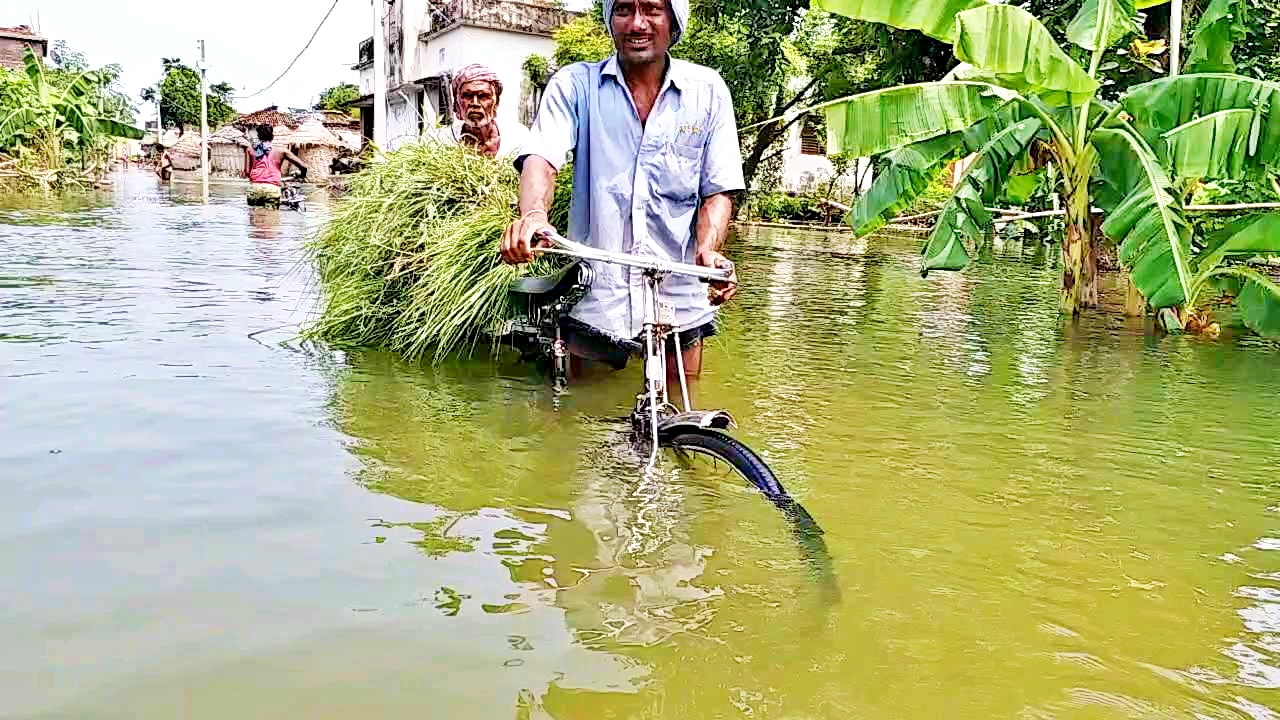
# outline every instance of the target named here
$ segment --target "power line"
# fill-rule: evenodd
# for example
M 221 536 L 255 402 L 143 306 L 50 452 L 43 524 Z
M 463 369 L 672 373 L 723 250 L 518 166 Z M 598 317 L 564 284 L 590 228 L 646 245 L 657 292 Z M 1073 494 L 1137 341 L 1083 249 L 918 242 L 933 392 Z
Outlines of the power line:
M 328 11 L 322 19 L 303 48 L 297 54 L 280 75 L 275 78 L 271 83 L 262 89 L 250 95 L 236 96 L 232 98 L 240 100 L 253 98 L 268 91 L 291 70 L 298 60 L 309 48 L 340 0 L 334 0 Z

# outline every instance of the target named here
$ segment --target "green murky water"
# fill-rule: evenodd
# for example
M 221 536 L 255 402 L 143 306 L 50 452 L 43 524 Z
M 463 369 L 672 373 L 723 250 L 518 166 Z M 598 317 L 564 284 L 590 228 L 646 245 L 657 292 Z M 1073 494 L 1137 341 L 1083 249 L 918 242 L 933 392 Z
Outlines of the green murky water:
M 1055 280 L 1042 249 L 1004 242 L 969 273 L 917 277 L 914 240 L 747 231 L 734 247 L 746 285 L 708 354 L 704 404 L 726 407 L 825 531 L 825 552 L 798 541 L 773 507 L 737 484 L 642 478 L 622 421 L 638 382 L 637 370 L 579 386 L 559 400 L 523 366 L 485 362 L 419 368 L 375 352 L 344 356 L 278 344 L 307 313 L 312 292 L 299 241 L 322 215 L 248 211 L 233 191 L 218 191 L 209 207 L 156 191 L 152 177 L 121 175 L 113 201 L 0 209 L 0 717 L 135 718 L 1277 718 L 1280 683 L 1280 351 L 1261 343 L 1150 337 L 1139 323 L 1099 316 L 1065 327 L 1054 313 Z

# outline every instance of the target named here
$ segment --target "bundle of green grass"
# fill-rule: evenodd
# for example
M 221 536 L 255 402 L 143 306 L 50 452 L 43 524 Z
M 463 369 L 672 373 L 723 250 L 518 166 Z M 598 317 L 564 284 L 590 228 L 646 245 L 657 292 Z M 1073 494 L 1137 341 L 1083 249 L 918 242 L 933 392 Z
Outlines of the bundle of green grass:
M 346 195 L 336 203 L 332 217 L 307 246 L 322 285 L 320 314 L 304 329 L 303 336 L 343 347 L 378 347 L 398 352 L 410 359 L 440 359 L 453 354 L 471 354 L 515 313 L 507 288 L 516 277 L 551 273 L 555 258 L 542 258 L 527 266 L 503 265 L 498 251 L 504 229 L 516 216 L 518 177 L 509 158 L 490 158 L 458 145 L 426 142 L 412 144 L 388 154 L 351 178 Z M 551 221 L 563 230 L 570 191 L 569 172 L 561 172 Z

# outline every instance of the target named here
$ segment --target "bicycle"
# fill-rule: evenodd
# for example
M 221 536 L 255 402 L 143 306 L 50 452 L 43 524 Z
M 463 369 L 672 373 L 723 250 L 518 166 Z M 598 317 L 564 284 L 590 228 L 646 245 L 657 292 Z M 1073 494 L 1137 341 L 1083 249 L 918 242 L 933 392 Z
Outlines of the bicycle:
M 681 352 L 674 352 L 682 409 L 673 406 L 667 385 L 668 370 L 666 349 L 670 337 L 679 348 L 679 333 L 674 326 L 674 306 L 662 300 L 660 290 L 663 279 L 670 275 L 692 276 L 706 282 L 730 280 L 733 268 L 710 268 L 651 257 L 606 251 L 575 243 L 550 230 L 542 232 L 551 245 L 533 249 L 536 253 L 562 255 L 572 260 L 552 276 L 519 278 L 511 285 L 511 292 L 522 313 L 509 327 L 514 344 L 527 357 L 547 358 L 556 390 L 564 390 L 568 381 L 568 349 L 561 332 L 561 319 L 588 293 L 593 277 L 591 262 L 613 263 L 639 269 L 644 275 L 645 309 L 641 335 L 644 383 L 630 418 L 638 450 L 648 452 L 647 471 L 656 467 L 660 448 L 670 448 L 686 466 L 696 454 L 728 465 L 780 508 L 804 510 L 793 501 L 770 467 L 757 453 L 727 432 L 737 424 L 726 410 L 697 410 L 692 407 Z
M 300 212 L 306 211 L 304 207 L 305 197 L 303 191 L 295 181 L 300 183 L 305 176 L 290 175 L 283 178 L 281 190 L 280 204 L 279 207 L 283 210 L 294 210 Z

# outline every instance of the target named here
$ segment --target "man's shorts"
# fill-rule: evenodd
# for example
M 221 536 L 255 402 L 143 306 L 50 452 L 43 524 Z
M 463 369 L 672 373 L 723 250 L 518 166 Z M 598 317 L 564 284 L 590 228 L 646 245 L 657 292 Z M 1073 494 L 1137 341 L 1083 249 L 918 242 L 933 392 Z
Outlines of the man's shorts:
M 561 321 L 562 338 L 566 343 L 571 354 L 607 364 L 616 370 L 624 369 L 630 358 L 643 353 L 643 345 L 640 339 L 626 340 L 617 339 L 585 323 L 570 317 L 563 317 Z M 681 350 L 687 350 L 716 334 L 715 321 L 679 333 Z M 668 352 L 674 350 L 674 338 L 668 336 L 667 343 Z

